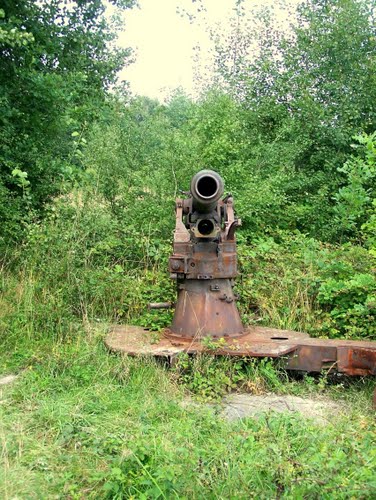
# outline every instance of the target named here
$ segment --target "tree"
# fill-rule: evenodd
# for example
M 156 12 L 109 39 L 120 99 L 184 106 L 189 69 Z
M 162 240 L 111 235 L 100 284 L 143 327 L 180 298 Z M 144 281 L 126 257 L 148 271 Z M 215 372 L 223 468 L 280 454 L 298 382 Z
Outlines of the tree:
M 242 52 L 230 74 L 222 73 L 236 98 L 247 112 L 250 169 L 258 169 L 254 159 L 260 160 L 259 151 L 264 151 L 261 160 L 266 173 L 289 169 L 290 179 L 284 187 L 289 212 L 297 228 L 328 238 L 336 238 L 336 230 L 327 221 L 332 219 L 334 203 L 333 195 L 347 179 L 340 169 L 351 153 L 352 136 L 362 132 L 371 133 L 376 129 L 376 58 L 375 0 L 307 0 L 298 9 L 296 22 L 291 27 L 291 31 L 285 33 L 260 30 L 259 55 L 250 61 L 242 44 Z M 270 18 L 263 13 L 264 26 L 269 26 Z M 232 58 L 234 52 L 231 48 L 222 53 Z M 254 41 L 254 31 L 243 35 Z M 221 68 L 227 67 L 222 60 Z
M 79 159 L 79 139 L 86 125 L 96 117 L 104 102 L 107 91 L 115 83 L 117 73 L 129 60 L 129 51 L 111 48 L 117 33 L 104 16 L 105 5 L 103 0 L 78 0 L 70 2 L 61 1 L 5 0 L 0 12 L 0 103 L 2 110 L 0 117 L 0 128 L 2 140 L 0 146 L 0 214 L 2 221 L 0 236 L 13 238 L 19 231 L 21 221 L 27 221 L 32 215 L 40 211 L 47 200 L 59 191 L 62 181 L 72 176 Z M 113 4 L 121 8 L 131 7 L 135 0 L 112 0 Z

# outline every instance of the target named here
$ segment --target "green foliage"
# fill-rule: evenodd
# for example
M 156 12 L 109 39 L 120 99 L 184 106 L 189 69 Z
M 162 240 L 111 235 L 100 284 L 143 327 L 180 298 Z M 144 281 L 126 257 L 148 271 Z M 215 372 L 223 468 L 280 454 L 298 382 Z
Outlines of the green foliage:
M 330 311 L 329 315 L 324 319 L 323 330 L 327 331 L 329 335 L 337 336 L 339 332 L 349 338 L 356 338 L 365 334 L 375 341 L 376 337 L 376 329 L 374 328 L 376 317 L 376 278 L 374 274 L 355 274 L 351 279 L 345 280 L 338 277 L 329 279 L 321 284 L 319 290 L 317 299 L 319 304 Z
M 188 189 L 187 179 L 199 168 L 208 167 L 218 170 L 225 179 L 227 188 L 235 195 L 245 229 L 258 234 L 273 233 L 274 229 L 298 230 L 320 239 L 335 241 L 361 239 L 360 226 L 367 223 L 371 202 L 370 179 L 360 180 L 358 175 L 362 160 L 350 159 L 350 138 L 361 131 L 371 134 L 375 128 L 373 106 L 374 99 L 373 68 L 374 29 L 370 7 L 363 1 L 307 2 L 299 8 L 297 20 L 290 35 L 271 32 L 271 16 L 264 13 L 258 21 L 261 51 L 252 62 L 247 60 L 247 52 L 254 38 L 253 28 L 238 31 L 226 50 L 218 49 L 218 67 L 226 84 L 224 90 L 212 89 L 196 104 L 178 90 L 165 106 L 144 97 L 124 102 L 124 93 L 107 99 L 107 107 L 103 107 L 105 94 L 125 54 L 112 54 L 108 44 L 115 36 L 100 16 L 104 5 L 98 0 L 66 9 L 57 3 L 40 13 L 42 7 L 31 3 L 4 10 L 3 29 L 16 33 L 33 33 L 34 40 L 14 49 L 15 60 L 6 53 L 3 63 L 6 70 L 12 69 L 17 85 L 9 77 L 2 82 L 5 107 L 3 152 L 0 157 L 4 167 L 0 176 L 0 212 L 4 219 L 3 233 L 16 235 L 21 217 L 27 223 L 32 223 L 49 197 L 67 187 L 66 181 L 92 186 L 111 203 L 112 209 L 122 218 L 137 199 L 142 230 L 146 232 L 150 219 L 156 220 L 165 239 L 171 230 L 169 211 L 179 189 Z M 52 32 L 61 45 L 47 45 Z M 236 67 L 226 74 L 227 61 L 230 57 Z M 60 25 L 53 22 L 60 14 L 66 21 Z
M 374 106 L 375 96 L 375 41 L 374 2 L 352 0 L 318 1 L 307 0 L 299 6 L 296 20 L 287 34 L 273 29 L 272 15 L 263 11 L 257 20 L 258 26 L 247 25 L 245 13 L 240 11 L 227 47 L 219 47 L 217 58 L 218 69 L 225 83 L 224 88 L 239 102 L 248 138 L 247 143 L 236 155 L 243 165 L 236 172 L 244 172 L 243 181 L 254 181 L 266 189 L 262 196 L 265 207 L 263 220 L 283 228 L 296 229 L 322 239 L 335 241 L 339 236 L 334 207 L 335 194 L 343 185 L 345 172 L 340 169 L 349 157 L 351 137 L 360 132 L 373 133 L 376 127 Z M 356 193 L 353 188 L 352 203 L 363 204 L 362 193 Z M 268 183 L 270 186 L 270 208 L 266 204 Z M 341 233 L 342 237 L 353 237 L 353 232 L 351 226 L 346 234 Z M 250 192 L 252 205 L 255 190 Z M 260 48 L 255 55 L 255 45 Z M 259 200 L 256 193 L 256 207 Z M 346 189 L 341 193 L 346 196 Z
M 243 312 L 249 321 L 287 329 L 306 331 L 317 336 L 376 339 L 375 321 L 376 317 L 375 305 L 376 279 L 374 262 L 366 249 L 349 245 L 334 247 L 297 234 L 292 237 L 281 233 L 279 239 L 260 239 L 251 245 L 239 247 L 241 270 L 241 280 L 237 287 Z
M 126 62 L 130 51 L 109 49 L 116 36 L 116 22 L 108 23 L 103 16 L 104 4 L 101 0 L 77 1 L 67 6 L 64 2 L 32 1 L 15 2 L 7 0 L 3 2 L 0 14 L 0 103 L 2 111 L 0 118 L 1 143 L 0 148 L 0 211 L 2 222 L 0 230 L 0 244 L 19 237 L 23 223 L 30 223 L 40 214 L 46 201 L 62 189 L 62 182 L 76 177 L 81 170 L 79 148 L 74 134 L 82 133 L 103 108 L 106 91 L 116 80 L 116 73 Z M 112 3 L 125 7 L 133 5 L 133 0 Z
M 102 198 L 78 192 L 61 198 L 50 207 L 50 214 L 43 224 L 30 228 L 27 244 L 28 261 L 27 268 L 37 276 L 42 293 L 53 296 L 57 293 L 70 312 L 79 317 L 122 319 L 133 317 L 144 316 L 144 324 L 150 317 L 146 311 L 146 307 L 149 302 L 172 300 L 173 294 L 173 285 L 167 274 L 158 268 L 169 247 L 164 243 L 152 240 L 152 235 L 138 235 L 136 239 L 138 219 L 127 222 L 114 216 L 109 205 Z M 154 320 L 165 325 L 170 317 L 169 313 Z
M 353 146 L 358 148 L 358 155 L 350 157 L 339 170 L 347 175 L 347 185 L 339 189 L 335 197 L 337 204 L 335 207 L 336 222 L 336 226 L 338 233 L 346 233 L 360 237 L 362 226 L 367 229 L 367 219 L 370 215 L 372 202 L 375 200 L 376 194 L 376 132 L 371 135 L 364 134 L 354 137 L 359 144 Z
M 184 384 L 188 390 L 192 392 L 198 400 L 218 400 L 227 393 L 238 389 L 256 394 L 260 394 L 266 390 L 283 391 L 283 384 L 287 379 L 286 373 L 275 364 L 266 359 L 240 359 L 228 357 L 222 357 L 218 358 L 209 354 L 205 354 L 198 356 L 189 357 L 188 353 L 180 354 L 175 365 L 174 370 L 179 382 Z
M 367 242 L 370 248 L 370 252 L 373 257 L 376 257 L 376 200 L 373 200 L 372 207 L 370 211 L 370 215 L 368 220 L 362 227 L 363 230 L 366 237 Z

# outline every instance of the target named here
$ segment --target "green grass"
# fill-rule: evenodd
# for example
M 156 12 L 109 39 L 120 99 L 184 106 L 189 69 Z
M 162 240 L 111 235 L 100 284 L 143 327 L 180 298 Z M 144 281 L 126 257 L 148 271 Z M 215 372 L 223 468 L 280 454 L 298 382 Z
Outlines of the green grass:
M 282 370 L 268 362 L 254 362 L 245 367 L 239 362 L 201 358 L 191 361 L 184 360 L 177 369 L 171 370 L 149 359 L 131 359 L 107 353 L 103 345 L 103 333 L 93 333 L 90 340 L 82 336 L 71 342 L 28 344 L 28 351 L 22 355 L 22 344 L 14 354 L 2 352 L 2 368 L 22 370 L 19 379 L 12 385 L 2 389 L 0 408 L 0 439 L 2 447 L 0 478 L 0 497 L 5 499 L 20 498 L 326 498 L 372 498 L 376 496 L 376 426 L 371 404 L 372 379 L 357 381 L 346 387 L 308 378 L 302 381 L 288 379 Z M 181 404 L 187 394 L 216 399 L 236 386 L 255 391 L 273 390 L 277 392 L 345 399 L 348 410 L 324 426 L 293 414 L 269 414 L 257 419 L 249 418 L 232 424 L 218 417 L 216 406 Z

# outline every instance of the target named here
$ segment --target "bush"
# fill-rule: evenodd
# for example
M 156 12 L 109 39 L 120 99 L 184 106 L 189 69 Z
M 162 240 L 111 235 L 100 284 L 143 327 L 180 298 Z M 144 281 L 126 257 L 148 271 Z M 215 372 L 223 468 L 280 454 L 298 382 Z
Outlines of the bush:
M 239 252 L 242 276 L 237 288 L 241 298 L 241 310 L 248 321 L 271 325 L 281 328 L 288 328 L 306 331 L 316 336 L 376 339 L 376 311 L 375 307 L 376 279 L 374 260 L 366 249 L 348 244 L 341 247 L 325 244 L 297 233 L 292 236 L 280 232 L 279 238 L 259 238 L 249 245 L 243 244 L 239 246 Z

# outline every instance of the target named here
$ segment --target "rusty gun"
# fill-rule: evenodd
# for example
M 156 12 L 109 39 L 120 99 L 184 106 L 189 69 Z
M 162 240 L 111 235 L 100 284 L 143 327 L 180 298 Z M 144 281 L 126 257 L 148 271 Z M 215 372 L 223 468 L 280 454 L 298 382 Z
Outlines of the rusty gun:
M 170 329 L 172 335 L 188 338 L 198 338 L 209 336 L 213 338 L 239 336 L 244 331 L 236 305 L 233 290 L 234 280 L 237 275 L 237 264 L 235 231 L 241 222 L 235 215 L 232 196 L 228 195 L 222 199 L 225 184 L 219 174 L 211 170 L 202 170 L 192 177 L 189 198 L 176 200 L 176 220 L 173 245 L 173 252 L 169 260 L 170 277 L 177 281 L 178 295 L 173 322 Z

